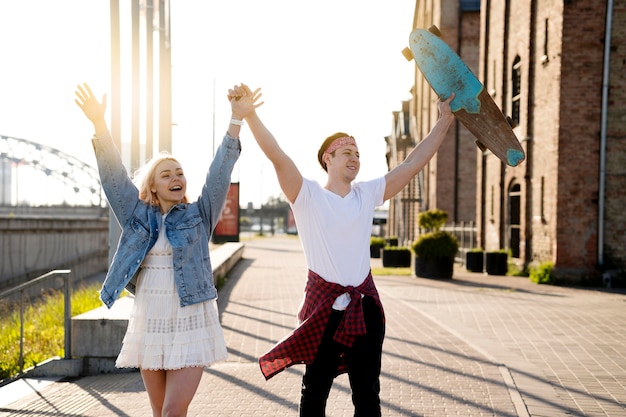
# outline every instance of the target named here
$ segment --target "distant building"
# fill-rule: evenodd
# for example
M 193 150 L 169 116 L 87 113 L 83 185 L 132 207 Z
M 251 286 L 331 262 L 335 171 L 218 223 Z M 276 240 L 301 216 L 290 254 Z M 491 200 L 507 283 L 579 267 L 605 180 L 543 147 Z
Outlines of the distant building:
M 0 206 L 8 206 L 12 204 L 12 162 L 8 159 L 0 158 Z
M 474 146 L 471 135 L 463 127 L 455 126 L 436 156 L 399 199 L 391 201 L 388 235 L 404 221 L 405 235 L 411 238 L 415 235 L 414 213 L 431 208 L 448 210 L 450 222 L 458 223 L 473 218 L 477 225 L 478 245 L 488 250 L 507 249 L 521 266 L 553 261 L 553 274 L 564 281 L 597 283 L 600 273 L 606 270 L 624 270 L 626 259 L 626 195 L 624 178 L 626 173 L 626 72 L 624 66 L 626 55 L 626 0 L 541 2 L 534 0 L 484 0 L 480 2 L 452 0 L 428 1 L 416 0 L 414 28 L 438 25 L 446 42 L 458 52 L 483 83 L 504 113 L 513 119 L 515 132 L 527 153 L 527 159 L 516 168 L 505 165 L 488 152 L 482 153 Z M 390 168 L 402 158 L 402 134 L 410 141 L 423 138 L 437 118 L 436 98 L 417 68 L 413 96 L 407 110 L 404 102 L 402 115 L 394 114 L 394 131 L 387 139 Z
M 476 218 L 477 159 L 479 152 L 469 131 L 456 122 L 449 130 L 446 138 L 439 151 L 431 160 L 423 171 L 399 194 L 390 200 L 389 216 L 387 233 L 398 237 L 400 241 L 409 244 L 420 234 L 417 220 L 419 212 L 436 208 L 447 211 L 451 223 L 474 222 Z M 460 2 L 456 0 L 441 2 L 438 21 L 434 19 L 435 11 L 429 8 L 434 2 L 417 1 L 413 28 L 427 28 L 435 24 L 442 33 L 442 39 L 463 58 L 465 62 L 474 72 L 478 71 L 479 56 L 480 22 L 479 2 Z M 402 111 L 393 113 L 393 130 L 386 139 L 388 165 L 390 169 L 401 162 L 415 145 L 429 133 L 438 118 L 437 97 L 416 66 L 415 83 L 412 88 L 412 101 L 402 102 Z

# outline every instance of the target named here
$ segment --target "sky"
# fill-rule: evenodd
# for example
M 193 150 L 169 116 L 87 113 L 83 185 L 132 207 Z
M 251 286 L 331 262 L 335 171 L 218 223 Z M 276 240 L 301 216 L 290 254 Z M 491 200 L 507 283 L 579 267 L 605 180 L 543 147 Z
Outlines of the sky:
M 254 88 L 261 87 L 264 104 L 256 111 L 283 148 L 293 159 L 304 176 L 325 183 L 325 175 L 317 162 L 317 151 L 324 138 L 338 131 L 349 133 L 356 138 L 361 156 L 361 170 L 356 180 L 370 179 L 387 173 L 384 138 L 392 132 L 392 112 L 401 110 L 402 102 L 409 99 L 416 65 L 406 60 L 400 52 L 408 44 L 415 4 L 415 0 L 324 0 L 313 2 L 289 0 L 171 0 L 173 154 L 182 164 L 188 180 L 188 195 L 193 198 L 200 190 L 216 143 L 222 140 L 230 119 L 230 105 L 226 98 L 228 88 L 243 82 Z M 98 96 L 110 92 L 110 51 L 109 0 L 0 0 L 0 134 L 29 140 L 53 147 L 95 166 L 95 159 L 90 141 L 94 128 L 73 101 L 76 85 L 87 82 Z M 281 194 L 272 166 L 258 148 L 248 128 L 244 126 L 240 135 L 243 149 L 231 180 L 240 184 L 240 205 L 250 202 L 255 206 Z M 123 20 L 130 17 L 130 0 L 119 0 Z M 130 97 L 122 94 L 122 105 L 127 107 Z

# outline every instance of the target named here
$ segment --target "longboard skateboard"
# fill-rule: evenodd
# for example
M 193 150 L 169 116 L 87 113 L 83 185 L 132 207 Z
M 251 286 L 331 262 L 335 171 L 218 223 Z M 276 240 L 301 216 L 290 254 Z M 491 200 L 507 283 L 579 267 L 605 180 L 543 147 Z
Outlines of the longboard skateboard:
M 488 149 L 502 161 L 511 166 L 518 166 L 525 158 L 525 153 L 511 126 L 502 112 L 481 83 L 457 54 L 440 38 L 441 34 L 435 25 L 429 29 L 415 29 L 410 36 L 410 48 L 405 48 L 402 52 L 408 60 L 414 59 L 417 65 L 431 87 L 439 97 L 446 98 L 452 93 L 456 94 L 450 105 L 455 115 L 462 123 L 475 137 L 477 146 L 484 151 Z

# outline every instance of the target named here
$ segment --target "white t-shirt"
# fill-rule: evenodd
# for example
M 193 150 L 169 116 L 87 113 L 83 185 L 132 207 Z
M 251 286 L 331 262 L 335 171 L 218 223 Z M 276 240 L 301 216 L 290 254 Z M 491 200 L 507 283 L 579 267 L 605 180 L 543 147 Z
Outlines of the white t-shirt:
M 345 286 L 357 287 L 364 281 L 370 270 L 370 254 L 369 247 L 375 208 L 382 205 L 386 183 L 384 176 L 373 180 L 352 183 L 350 191 L 344 198 L 324 188 L 315 181 L 304 179 L 301 189 L 292 206 L 298 232 L 303 248 L 308 268 L 327 281 Z M 343 311 L 350 301 L 348 293 L 337 298 L 333 308 Z

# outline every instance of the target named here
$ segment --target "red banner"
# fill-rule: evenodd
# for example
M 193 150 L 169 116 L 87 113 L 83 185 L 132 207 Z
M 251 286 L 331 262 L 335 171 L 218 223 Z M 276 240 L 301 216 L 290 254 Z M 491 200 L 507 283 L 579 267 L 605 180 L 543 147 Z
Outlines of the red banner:
M 225 205 L 223 209 L 213 235 L 213 240 L 216 242 L 224 242 L 226 241 L 239 242 L 239 183 L 231 183 L 226 199 Z

